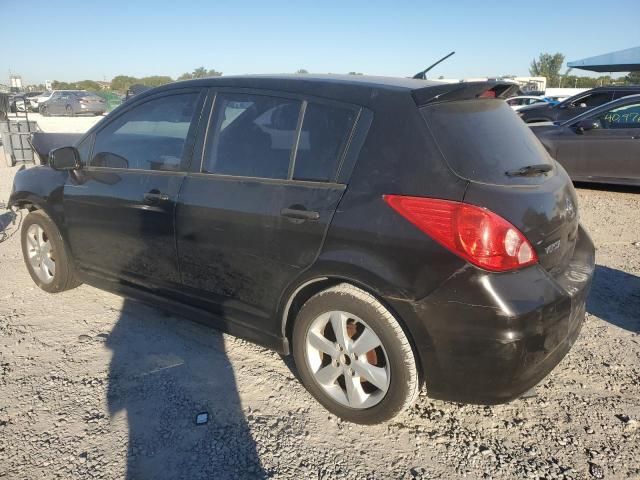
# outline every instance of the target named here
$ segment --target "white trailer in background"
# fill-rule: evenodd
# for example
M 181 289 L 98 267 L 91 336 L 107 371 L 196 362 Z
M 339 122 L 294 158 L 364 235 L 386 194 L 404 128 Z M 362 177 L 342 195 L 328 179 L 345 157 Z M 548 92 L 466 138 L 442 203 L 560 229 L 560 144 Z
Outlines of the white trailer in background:
M 551 98 L 561 101 L 567 98 L 588 90 L 588 88 L 547 88 L 545 91 L 545 96 Z

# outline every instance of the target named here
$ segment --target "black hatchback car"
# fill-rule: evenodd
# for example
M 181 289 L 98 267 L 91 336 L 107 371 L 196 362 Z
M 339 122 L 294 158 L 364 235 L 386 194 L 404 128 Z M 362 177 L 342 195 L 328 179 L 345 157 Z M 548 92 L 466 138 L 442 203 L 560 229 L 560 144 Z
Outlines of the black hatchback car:
M 194 318 L 294 357 L 302 383 L 328 410 L 352 422 L 375 423 L 391 418 L 413 402 L 422 384 L 431 397 L 463 402 L 496 403 L 513 400 L 542 380 L 563 358 L 579 334 L 594 267 L 594 246 L 578 221 L 576 194 L 568 176 L 500 97 L 505 85 L 481 82 L 450 85 L 411 79 L 309 75 L 226 77 L 174 83 L 137 95 L 97 124 L 74 146 L 51 151 L 48 164 L 18 173 L 9 205 L 30 210 L 21 230 L 24 259 L 34 281 L 47 292 L 58 292 L 84 283 L 179 310 Z
M 518 110 L 518 115 L 527 123 L 564 121 L 570 119 L 611 101 L 631 95 L 640 94 L 640 86 L 628 85 L 630 86 L 610 86 L 594 88 L 571 97 L 556 105 L 542 104 L 529 105 Z

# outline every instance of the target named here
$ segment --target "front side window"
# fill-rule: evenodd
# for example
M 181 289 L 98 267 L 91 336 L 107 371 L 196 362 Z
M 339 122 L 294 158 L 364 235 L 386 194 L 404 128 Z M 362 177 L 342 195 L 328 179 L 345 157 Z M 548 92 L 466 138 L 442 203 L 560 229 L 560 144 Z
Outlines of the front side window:
M 194 92 L 160 97 L 141 104 L 119 117 L 96 134 L 91 166 L 148 170 L 179 171 L 184 169 L 184 148 L 198 101 L 199 94 Z
M 603 92 L 598 92 L 586 96 L 579 99 L 573 102 L 573 106 L 578 107 L 582 107 L 593 108 L 604 104 L 611 100 L 611 94 Z
M 300 100 L 260 95 L 233 93 L 221 93 L 216 96 L 213 119 L 209 129 L 203 171 L 218 174 L 279 179 L 287 179 L 293 150 L 296 140 L 297 127 L 301 106 Z
M 632 104 L 626 105 L 615 108 L 601 114 L 597 118 L 602 128 L 609 129 L 617 129 L 640 128 L 640 102 Z
M 340 159 L 348 141 L 356 116 L 356 110 L 336 107 L 330 105 L 309 103 L 305 111 L 296 158 L 293 178 L 297 180 L 322 181 L 332 181 L 338 169 Z

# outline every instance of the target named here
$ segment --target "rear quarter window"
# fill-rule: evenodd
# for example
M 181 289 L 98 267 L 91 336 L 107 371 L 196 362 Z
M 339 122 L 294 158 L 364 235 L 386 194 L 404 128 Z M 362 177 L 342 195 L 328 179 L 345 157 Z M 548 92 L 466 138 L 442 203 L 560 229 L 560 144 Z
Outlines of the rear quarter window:
M 531 165 L 553 163 L 542 145 L 526 125 L 503 100 L 486 99 L 484 100 L 466 100 L 441 103 L 422 107 L 421 112 L 437 144 L 451 169 L 462 178 L 476 182 L 493 184 L 540 183 L 545 177 L 508 177 L 505 172 Z
M 356 111 L 349 109 L 320 104 L 309 103 L 306 108 L 299 140 L 294 171 L 294 179 L 298 180 L 321 181 L 332 181 L 337 171 L 341 157 L 350 136 L 356 116 Z

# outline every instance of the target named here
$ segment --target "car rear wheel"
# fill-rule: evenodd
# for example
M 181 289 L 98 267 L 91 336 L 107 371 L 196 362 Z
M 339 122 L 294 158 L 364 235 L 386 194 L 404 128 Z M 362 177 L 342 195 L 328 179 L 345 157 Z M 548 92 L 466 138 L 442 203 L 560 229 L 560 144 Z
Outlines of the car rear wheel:
M 58 229 L 51 219 L 42 211 L 38 210 L 28 214 L 23 223 L 21 233 L 23 257 L 28 270 L 34 282 L 42 289 L 51 293 L 61 292 L 78 286 L 82 283 L 76 279 L 67 249 Z
M 363 424 L 375 424 L 392 418 L 413 403 L 419 391 L 419 380 L 415 357 L 411 346 L 402 328 L 390 312 L 370 294 L 352 285 L 343 283 L 316 294 L 303 305 L 295 321 L 293 335 L 293 349 L 296 365 L 302 381 L 311 394 L 329 411 L 348 421 Z

